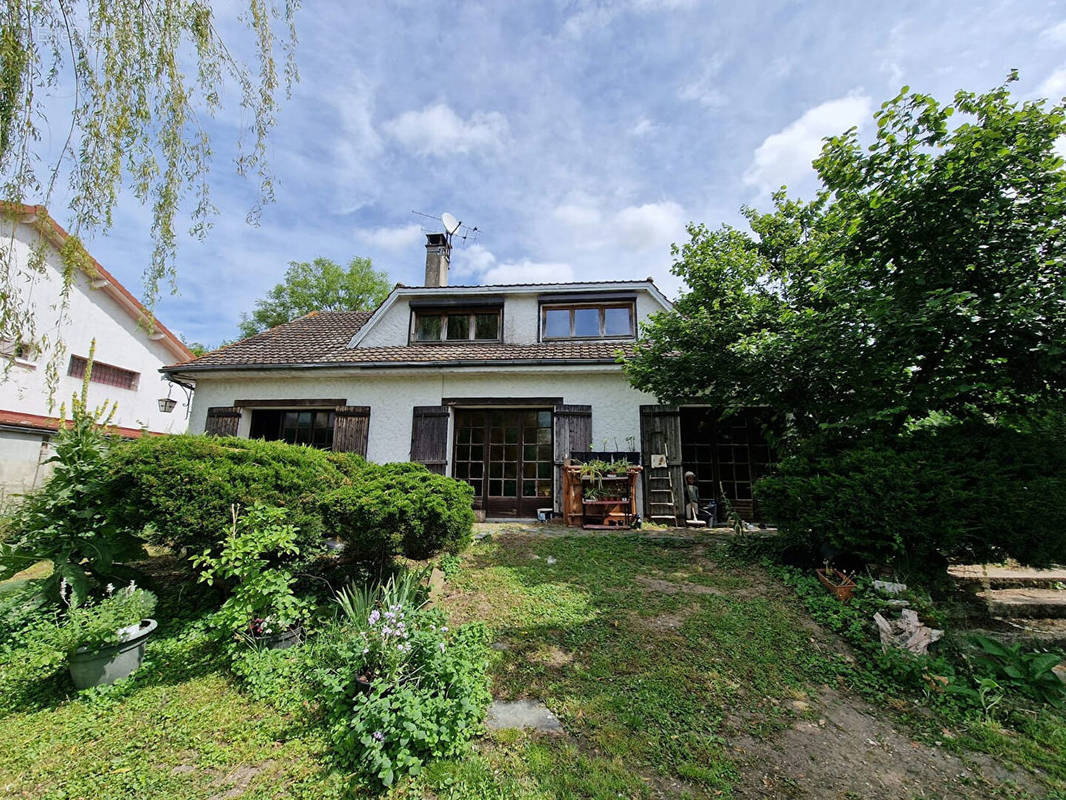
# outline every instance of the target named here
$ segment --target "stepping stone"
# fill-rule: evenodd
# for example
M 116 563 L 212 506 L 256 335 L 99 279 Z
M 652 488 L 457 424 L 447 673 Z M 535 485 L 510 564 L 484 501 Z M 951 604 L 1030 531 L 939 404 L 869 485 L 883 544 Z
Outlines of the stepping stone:
M 977 596 L 985 601 L 991 615 L 997 617 L 1046 618 L 1066 618 L 1066 591 L 1046 589 L 1019 589 L 1001 589 L 979 592 Z
M 529 729 L 549 733 L 560 733 L 564 730 L 557 717 L 540 701 L 520 700 L 511 702 L 499 701 L 494 702 L 489 710 L 486 721 L 487 727 L 492 730 L 521 729 Z
M 1025 587 L 1054 589 L 1057 584 L 1066 584 L 1066 569 L 1038 569 L 1023 567 L 1016 568 L 975 565 L 953 565 L 948 568 L 948 573 L 958 581 L 993 588 Z

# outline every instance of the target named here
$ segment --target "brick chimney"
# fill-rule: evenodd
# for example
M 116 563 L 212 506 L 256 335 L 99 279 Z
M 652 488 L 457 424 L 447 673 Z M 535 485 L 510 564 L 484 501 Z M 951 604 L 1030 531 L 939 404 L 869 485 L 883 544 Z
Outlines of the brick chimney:
M 427 233 L 426 254 L 425 287 L 440 287 L 447 286 L 451 247 L 448 236 L 444 233 Z

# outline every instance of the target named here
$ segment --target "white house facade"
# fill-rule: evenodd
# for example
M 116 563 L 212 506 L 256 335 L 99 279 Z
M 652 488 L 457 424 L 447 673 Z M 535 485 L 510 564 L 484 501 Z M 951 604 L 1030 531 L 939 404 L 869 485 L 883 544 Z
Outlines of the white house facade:
M 311 314 L 196 359 L 164 369 L 173 379 L 196 384 L 189 431 L 280 440 L 360 453 L 375 462 L 414 461 L 473 485 L 476 511 L 488 518 L 533 517 L 540 508 L 560 509 L 563 464 L 592 450 L 634 453 L 644 462 L 653 454 L 668 456 L 670 491 L 659 496 L 661 514 L 672 518 L 682 506 L 681 408 L 656 405 L 656 398 L 630 386 L 618 358 L 632 352 L 642 320 L 673 307 L 651 280 L 484 286 L 447 286 L 448 242 L 442 234 L 429 234 L 425 287 L 397 286 L 375 312 L 320 312 Z M 657 516 L 645 479 L 640 510 L 647 516 Z M 709 471 L 699 477 L 709 491 L 721 476 Z
M 116 432 L 129 438 L 147 433 L 175 433 L 187 430 L 186 412 L 180 403 L 167 414 L 161 410 L 159 400 L 167 395 L 167 383 L 160 380 L 159 369 L 177 359 L 187 360 L 193 356 L 180 340 L 146 310 L 112 275 L 93 259 L 84 260 L 73 272 L 64 310 L 63 286 L 64 264 L 61 252 L 69 236 L 40 206 L 8 207 L 0 218 L 0 244 L 16 273 L 16 282 L 33 311 L 38 338 L 47 336 L 50 342 L 60 342 L 64 352 L 56 363 L 59 379 L 52 392 L 46 374 L 54 346 L 10 337 L 0 341 L 4 372 L 0 387 L 0 492 L 17 495 L 40 484 L 47 475 L 51 439 L 59 424 L 60 405 L 81 388 L 91 344 L 95 339 L 95 359 L 90 378 L 88 400 L 93 408 L 108 399 L 118 404 L 113 423 Z

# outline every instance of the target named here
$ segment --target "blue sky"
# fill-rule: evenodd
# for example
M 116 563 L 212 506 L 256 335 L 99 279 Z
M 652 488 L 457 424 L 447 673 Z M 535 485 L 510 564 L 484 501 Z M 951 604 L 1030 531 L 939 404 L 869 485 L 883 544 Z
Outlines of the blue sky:
M 795 194 L 810 196 L 814 186 L 810 165 L 823 137 L 856 125 L 869 127 L 871 113 L 903 85 L 947 99 L 955 90 L 997 86 L 1012 66 L 1022 70 L 1018 95 L 1066 95 L 1066 2 L 701 2 L 697 0 L 624 0 L 617 2 L 366 3 L 307 2 L 297 14 L 299 85 L 282 107 L 270 144 L 278 198 L 255 228 L 244 223 L 256 189 L 231 170 L 238 112 L 226 112 L 210 123 L 217 153 L 212 176 L 213 199 L 221 212 L 207 241 L 183 241 L 178 256 L 179 294 L 160 299 L 158 318 L 188 338 L 212 344 L 235 336 L 238 317 L 278 281 L 290 260 L 368 256 L 396 282 L 421 284 L 424 266 L 423 230 L 440 227 L 409 212 L 451 213 L 482 231 L 476 243 L 456 248 L 451 283 L 652 278 L 671 296 L 680 288 L 670 273 L 670 243 L 681 241 L 688 221 L 736 222 L 741 204 L 765 205 L 771 189 L 786 183 Z M 90 251 L 136 294 L 151 252 L 147 213 L 128 195 L 121 200 L 114 230 L 88 241 Z

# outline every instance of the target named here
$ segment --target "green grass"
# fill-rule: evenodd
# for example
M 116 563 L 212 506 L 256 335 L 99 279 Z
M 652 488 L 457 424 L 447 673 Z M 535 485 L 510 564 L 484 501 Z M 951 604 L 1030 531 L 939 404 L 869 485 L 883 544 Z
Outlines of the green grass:
M 492 670 L 495 697 L 542 699 L 561 719 L 567 733 L 554 737 L 509 731 L 484 736 L 467 758 L 431 764 L 421 776 L 392 790 L 390 798 L 549 800 L 553 798 L 729 797 L 744 768 L 731 747 L 739 735 L 766 738 L 809 713 L 802 702 L 852 669 L 832 641 L 815 627 L 796 595 L 757 566 L 737 564 L 688 541 L 627 536 L 526 538 L 509 536 L 475 544 L 452 569 L 442 602 L 455 624 L 481 618 L 488 624 L 498 646 Z M 0 717 L 0 796 L 46 798 L 196 798 L 343 797 L 347 781 L 331 767 L 325 740 L 304 714 L 253 700 L 230 676 L 200 621 L 215 599 L 191 583 L 171 559 L 154 558 L 156 573 L 163 569 L 159 632 L 148 645 L 147 663 L 133 678 L 108 689 L 75 693 L 59 667 L 23 692 L 30 709 Z M 1034 717 L 1024 735 L 1005 733 L 994 726 L 971 726 L 953 740 L 1056 774 L 1063 766 L 1066 740 L 1060 714 Z M 0 652 L 0 685 L 11 667 Z

